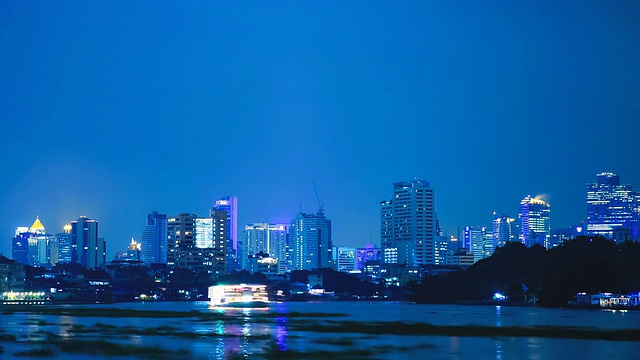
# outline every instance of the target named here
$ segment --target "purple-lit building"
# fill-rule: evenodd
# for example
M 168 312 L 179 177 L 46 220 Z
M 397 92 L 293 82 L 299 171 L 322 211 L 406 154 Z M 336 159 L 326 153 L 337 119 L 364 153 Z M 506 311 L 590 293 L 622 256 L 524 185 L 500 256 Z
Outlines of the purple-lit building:
M 371 243 L 367 243 L 364 248 L 356 248 L 356 260 L 355 266 L 356 270 L 363 271 L 365 266 L 365 262 L 372 260 L 380 260 L 382 251 L 381 248 L 377 248 Z

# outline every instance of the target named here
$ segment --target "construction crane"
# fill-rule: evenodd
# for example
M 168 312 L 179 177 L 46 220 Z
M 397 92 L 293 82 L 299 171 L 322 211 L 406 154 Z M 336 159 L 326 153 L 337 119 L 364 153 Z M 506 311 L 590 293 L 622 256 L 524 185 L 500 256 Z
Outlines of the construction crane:
M 315 182 L 316 181 L 312 181 L 314 188 L 315 193 L 318 203 L 319 208 L 318 213 L 324 213 L 323 206 L 324 208 L 324 205 L 320 200 L 317 189 Z

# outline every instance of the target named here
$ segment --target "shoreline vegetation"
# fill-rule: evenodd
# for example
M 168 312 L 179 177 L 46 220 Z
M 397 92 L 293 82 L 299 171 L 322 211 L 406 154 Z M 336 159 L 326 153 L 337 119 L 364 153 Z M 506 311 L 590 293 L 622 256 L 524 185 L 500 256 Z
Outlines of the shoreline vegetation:
M 620 329 L 612 330 L 558 326 L 492 326 L 470 325 L 456 326 L 409 322 L 359 322 L 340 319 L 348 315 L 337 313 L 282 313 L 272 312 L 249 314 L 226 314 L 202 311 L 156 311 L 109 308 L 29 307 L 12 307 L 4 310 L 4 314 L 28 314 L 48 316 L 47 320 L 30 319 L 21 325 L 38 326 L 27 338 L 20 338 L 4 329 L 0 331 L 0 349 L 6 348 L 8 344 L 18 345 L 20 349 L 12 354 L 17 357 L 48 357 L 66 354 L 112 357 L 117 356 L 128 356 L 151 359 L 176 358 L 199 358 L 188 349 L 166 349 L 160 346 L 148 346 L 123 343 L 133 336 L 168 337 L 186 340 L 213 338 L 241 338 L 250 343 L 258 344 L 261 350 L 250 356 L 258 358 L 277 359 L 298 358 L 368 358 L 381 355 L 386 351 L 413 351 L 402 347 L 383 349 L 362 349 L 354 352 L 355 336 L 378 336 L 382 335 L 403 336 L 492 337 L 504 338 L 525 337 L 565 339 L 620 341 L 640 342 L 640 329 Z M 97 322 L 91 326 L 69 323 L 62 317 L 130 318 L 179 319 L 196 323 L 209 322 L 213 324 L 268 323 L 275 324 L 281 317 L 286 317 L 288 331 L 318 334 L 313 336 L 312 342 L 329 346 L 332 351 L 300 351 L 280 347 L 272 334 L 259 334 L 249 335 L 208 332 L 193 332 L 167 325 L 145 327 L 141 326 L 121 326 Z M 227 359 L 244 358 L 242 354 L 230 352 Z M 334 338 L 322 338 L 321 334 L 344 334 Z M 52 332 L 50 327 L 60 327 L 58 331 Z M 50 317 L 60 316 L 60 323 Z M 289 338 L 295 338 L 296 334 L 289 334 Z

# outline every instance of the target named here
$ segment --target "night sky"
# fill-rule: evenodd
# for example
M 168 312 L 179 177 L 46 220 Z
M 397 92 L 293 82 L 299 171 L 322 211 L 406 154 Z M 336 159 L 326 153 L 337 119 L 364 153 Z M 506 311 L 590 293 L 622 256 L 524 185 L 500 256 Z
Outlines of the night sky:
M 15 226 L 29 226 L 38 214 L 49 232 L 59 232 L 64 224 L 82 215 L 97 219 L 108 244 L 108 260 L 133 237 L 140 238 L 147 214 L 153 210 L 172 215 L 189 211 L 205 217 L 214 200 L 225 195 L 239 196 L 239 228 L 250 222 L 288 222 L 298 211 L 315 212 L 318 208 L 313 181 L 333 226 L 334 245 L 359 246 L 371 241 L 379 244 L 379 201 L 391 199 L 393 182 L 416 178 L 428 180 L 436 189 L 438 218 L 451 236 L 463 225 L 490 225 L 493 210 L 516 217 L 519 201 L 528 194 L 545 194 L 551 205 L 553 228 L 575 225 L 586 217 L 586 186 L 601 171 L 617 172 L 624 183 L 640 186 L 640 3 L 633 1 L 558 1 L 274 2 L 63 2 L 0 1 L 0 251 L 9 256 Z

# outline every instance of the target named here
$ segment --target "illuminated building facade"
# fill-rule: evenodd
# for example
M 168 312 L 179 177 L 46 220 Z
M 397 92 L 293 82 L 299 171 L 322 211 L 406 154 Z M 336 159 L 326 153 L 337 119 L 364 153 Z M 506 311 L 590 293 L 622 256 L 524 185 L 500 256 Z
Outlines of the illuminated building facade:
M 327 267 L 332 267 L 333 262 L 332 249 L 333 248 L 331 236 L 331 221 L 326 218 L 322 209 L 315 214 L 300 213 L 292 220 L 289 228 L 291 233 L 293 246 L 293 266 L 294 270 L 306 270 L 319 269 Z
M 243 250 L 238 237 L 238 225 L 237 221 L 238 217 L 238 199 L 234 196 L 227 196 L 215 201 L 211 211 L 225 211 L 227 214 L 227 233 L 226 237 L 227 241 L 226 258 L 226 267 L 227 271 L 241 270 L 240 261 L 243 257 Z
M 629 229 L 633 239 L 638 240 L 638 223 L 640 207 L 640 194 L 630 185 L 620 185 L 620 180 L 618 175 L 610 172 L 605 172 L 597 175 L 597 183 L 587 185 L 587 235 L 599 235 L 613 240 L 615 229 L 624 228 Z
M 278 260 L 278 271 L 282 273 L 291 271 L 291 258 L 287 241 L 287 233 L 288 225 L 282 224 L 254 223 L 245 225 L 243 248 L 242 253 L 247 255 L 241 259 L 242 268 L 246 270 L 248 265 L 247 260 L 253 256 L 260 253 L 268 254 L 270 257 Z
M 515 218 L 512 218 L 508 216 L 494 212 L 492 225 L 493 243 L 494 247 L 500 247 L 504 246 L 508 242 L 514 242 L 519 240 L 518 233 L 519 226 L 517 226 L 518 223 Z
M 209 218 L 199 218 L 193 213 L 184 213 L 167 220 L 167 244 L 168 248 L 167 259 L 167 265 L 171 268 L 182 267 L 197 271 L 205 271 L 214 276 L 223 275 L 226 271 L 227 227 L 227 211 L 211 210 Z
M 414 179 L 408 182 L 394 182 L 394 198 L 389 201 L 381 201 L 381 235 L 384 263 L 393 263 L 413 265 L 435 264 L 435 244 L 437 233 L 435 206 L 435 189 L 431 187 L 427 181 Z
M 181 251 L 187 251 L 195 248 L 195 221 L 197 215 L 190 213 L 182 213 L 175 217 L 168 218 L 167 223 L 167 265 L 171 267 L 175 266 L 181 256 Z
M 466 226 L 464 229 L 463 235 L 464 243 L 468 246 L 465 246 L 465 250 L 472 253 L 474 259 L 474 263 L 486 257 L 485 250 L 485 242 L 487 238 L 486 227 L 482 226 Z M 491 237 L 491 243 L 493 240 Z
M 356 270 L 356 249 L 349 247 L 334 247 L 334 262 L 335 270 L 341 272 L 348 272 Z
M 71 261 L 79 263 L 88 269 L 97 268 L 103 265 L 106 261 L 106 245 L 104 239 L 98 237 L 98 221 L 83 216 L 76 220 L 71 221 Z
M 71 263 L 71 251 L 72 247 L 71 242 L 71 231 L 72 227 L 70 223 L 63 226 L 63 232 L 56 234 L 59 250 L 59 262 L 66 263 Z
M 529 247 L 538 244 L 546 248 L 550 248 L 550 233 L 551 229 L 550 222 L 550 204 L 539 198 L 532 198 L 529 194 L 520 202 L 520 212 L 519 214 L 521 222 L 521 240 L 525 246 Z
M 376 248 L 373 243 L 367 243 L 364 248 L 356 248 L 356 262 L 355 266 L 356 270 L 364 271 L 365 265 L 368 261 L 376 261 L 381 259 L 382 251 L 380 248 Z
M 156 211 L 154 211 L 147 216 L 145 227 L 142 234 L 140 242 L 140 260 L 148 264 L 155 263 L 167 263 L 167 241 L 168 237 L 167 222 L 167 214 L 160 214 Z

